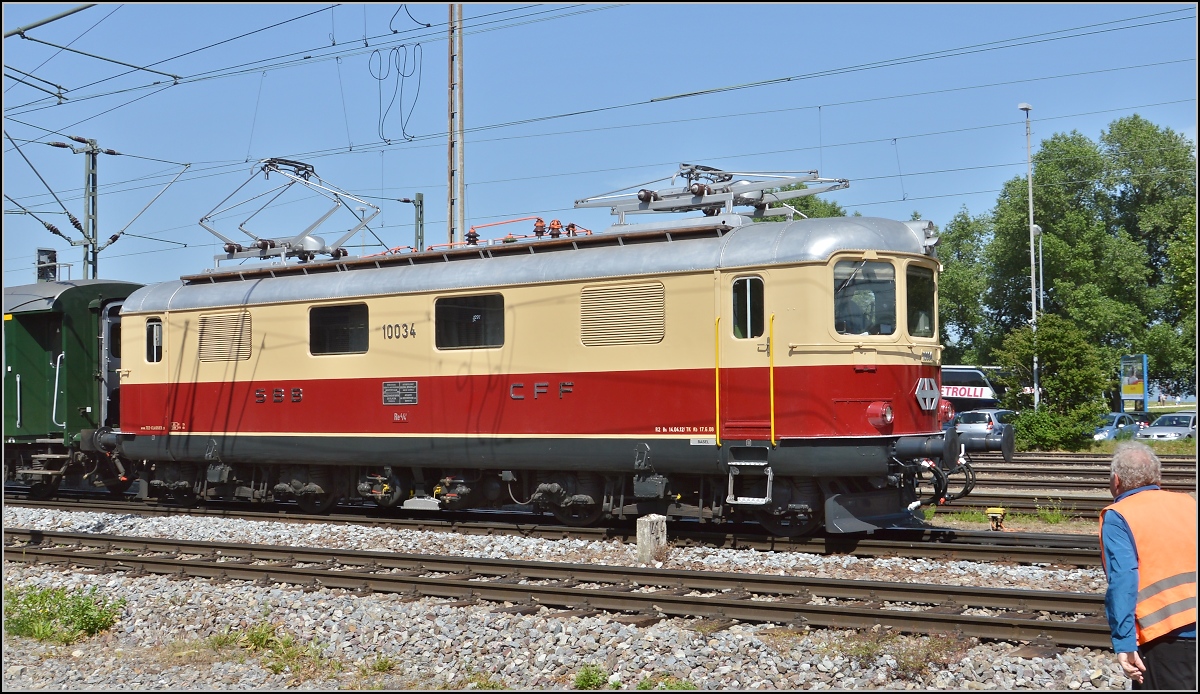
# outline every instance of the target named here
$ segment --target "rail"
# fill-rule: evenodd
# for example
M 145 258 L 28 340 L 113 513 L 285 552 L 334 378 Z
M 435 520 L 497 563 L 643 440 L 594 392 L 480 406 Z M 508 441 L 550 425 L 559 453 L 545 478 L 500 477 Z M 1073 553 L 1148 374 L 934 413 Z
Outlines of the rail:
M 839 628 L 870 628 L 877 624 L 915 633 L 957 631 L 966 636 L 1011 640 L 1042 640 L 1061 645 L 1103 647 L 1110 642 L 1102 594 L 821 578 L 494 559 L 309 548 L 280 545 L 251 545 L 5 529 L 5 560 L 122 570 L 133 573 L 288 584 L 303 587 L 397 593 L 419 598 L 449 598 L 461 605 L 483 601 L 515 603 L 514 608 L 536 611 L 540 608 L 637 613 L 639 619 L 704 617 Z M 886 609 L 885 602 L 908 604 L 911 609 Z
M 15 404 L 16 408 L 15 419 L 15 427 L 19 429 L 22 427 L 22 419 L 21 415 L 22 411 L 21 396 L 21 377 L 19 373 L 15 375 Z
M 668 537 L 676 547 L 710 547 L 771 552 L 833 555 L 838 554 L 866 557 L 941 559 L 955 561 L 1007 562 L 1092 567 L 1101 565 L 1098 534 L 1055 534 L 959 530 L 933 527 L 885 530 L 868 537 L 855 534 L 790 538 L 767 535 L 759 525 L 743 524 L 709 526 L 685 522 L 670 522 L 667 526 Z M 493 514 L 439 512 L 446 517 L 393 517 L 365 507 L 343 506 L 330 515 L 306 515 L 285 504 L 274 510 L 246 510 L 241 502 L 226 503 L 210 502 L 207 507 L 185 508 L 167 503 L 115 500 L 110 495 L 69 497 L 62 494 L 55 501 L 37 501 L 19 498 L 17 492 L 6 489 L 6 506 L 48 510 L 100 512 L 142 516 L 235 517 L 247 520 L 360 525 L 398 530 L 452 533 L 463 535 L 506 535 L 553 540 L 576 540 L 631 543 L 636 541 L 635 527 L 627 522 L 598 527 L 572 527 L 545 523 L 539 514 L 498 521 Z M 951 513 L 957 509 L 942 506 L 938 511 Z

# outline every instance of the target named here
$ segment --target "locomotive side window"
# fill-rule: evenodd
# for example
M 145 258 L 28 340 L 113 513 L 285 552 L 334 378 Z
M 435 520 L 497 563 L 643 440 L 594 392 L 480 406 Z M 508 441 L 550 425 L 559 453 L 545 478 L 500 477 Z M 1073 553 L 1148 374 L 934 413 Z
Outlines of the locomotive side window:
M 438 349 L 451 349 L 501 347 L 504 343 L 504 300 L 501 294 L 444 298 L 435 300 L 435 344 Z
M 895 332 L 896 318 L 896 290 L 895 271 L 892 265 L 886 262 L 861 260 L 857 261 L 838 261 L 834 267 L 835 330 L 841 335 L 890 335 Z
M 908 320 L 908 331 L 910 336 L 930 338 L 935 336 L 934 285 L 934 274 L 932 269 L 915 265 L 909 265 L 906 274 L 906 289 Z
M 764 288 L 762 279 L 757 277 L 737 278 L 733 283 L 732 289 L 733 305 L 733 333 L 736 338 L 757 338 L 763 334 L 764 326 Z
M 315 355 L 346 354 L 360 354 L 368 351 L 368 307 L 364 304 L 347 305 L 312 308 L 309 313 L 310 327 L 310 354 Z
M 146 320 L 146 361 L 152 363 L 157 363 L 162 361 L 163 349 L 163 332 L 161 319 L 155 318 L 151 318 Z

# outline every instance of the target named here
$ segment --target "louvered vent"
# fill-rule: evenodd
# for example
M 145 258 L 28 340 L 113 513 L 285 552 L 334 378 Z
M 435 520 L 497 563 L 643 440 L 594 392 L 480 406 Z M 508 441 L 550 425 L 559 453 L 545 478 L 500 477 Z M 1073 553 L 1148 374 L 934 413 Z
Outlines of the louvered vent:
M 584 345 L 589 346 L 640 344 L 652 344 L 661 342 L 665 334 L 665 296 L 664 285 L 660 283 L 608 287 L 584 288 L 581 294 L 581 338 Z
M 203 362 L 236 361 L 249 359 L 251 355 L 252 335 L 251 313 L 242 312 L 200 316 L 199 331 L 199 359 Z

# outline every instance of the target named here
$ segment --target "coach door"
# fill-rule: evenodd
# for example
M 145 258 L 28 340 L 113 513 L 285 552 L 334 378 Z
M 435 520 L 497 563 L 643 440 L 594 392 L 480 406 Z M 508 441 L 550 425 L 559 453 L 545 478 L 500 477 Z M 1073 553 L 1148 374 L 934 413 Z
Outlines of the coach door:
M 98 420 L 103 427 L 119 428 L 120 422 L 121 321 L 120 312 L 123 301 L 116 301 L 102 305 L 100 326 L 101 334 L 100 374 L 100 392 L 99 404 L 101 411 Z
M 771 337 L 773 330 L 773 316 L 768 312 L 767 279 L 765 272 L 725 276 L 721 316 L 717 326 L 720 435 L 722 443 L 751 440 L 756 442 L 773 441 L 773 418 Z

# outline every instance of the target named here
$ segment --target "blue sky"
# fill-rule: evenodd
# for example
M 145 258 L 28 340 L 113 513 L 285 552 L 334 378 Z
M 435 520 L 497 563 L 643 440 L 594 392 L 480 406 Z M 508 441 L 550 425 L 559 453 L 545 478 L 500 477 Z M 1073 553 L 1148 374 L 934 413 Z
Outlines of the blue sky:
M 1033 142 L 1072 129 L 1095 140 L 1113 120 L 1135 113 L 1196 140 L 1196 12 L 1194 4 L 690 4 L 661 5 L 465 5 L 465 63 L 467 224 L 538 215 L 601 230 L 615 221 L 605 210 L 573 210 L 573 200 L 669 175 L 684 161 L 743 171 L 811 170 L 852 181 L 849 189 L 826 196 L 863 215 L 907 219 L 914 211 L 942 226 L 964 206 L 974 215 L 990 209 L 1004 181 L 1026 173 L 1024 102 L 1032 105 Z M 4 139 L 4 285 L 31 283 L 36 247 L 52 247 L 80 278 L 82 251 L 51 235 L 16 202 L 78 239 L 47 185 L 76 216 L 82 216 L 83 156 L 44 144 L 80 135 L 126 156 L 100 156 L 99 229 L 103 240 L 125 227 L 182 167 L 192 165 L 100 258 L 100 276 L 142 282 L 162 281 L 211 268 L 220 244 L 196 222 L 249 179 L 256 161 L 272 156 L 309 162 L 323 179 L 383 207 L 372 231 L 390 247 L 413 243 L 413 208 L 394 199 L 425 193 L 427 244 L 446 240 L 447 4 L 292 5 L 111 5 L 93 7 L 4 40 L 4 130 L 21 148 Z M 329 207 L 290 191 L 249 226 L 270 235 L 294 234 Z M 4 32 L 42 20 L 77 5 L 4 3 Z M 319 232 L 329 240 L 354 222 L 340 210 Z M 276 183 L 258 176 L 231 203 L 265 191 Z M 250 209 L 218 218 L 217 227 L 233 234 Z M 483 238 L 529 232 L 523 224 L 482 229 Z M 371 235 L 359 234 L 350 253 L 380 251 Z M 744 87 L 665 101 L 662 97 L 740 85 Z M 157 71 L 137 70 L 38 41 Z M 32 85 L 67 96 L 62 103 Z M 397 60 L 409 76 L 397 83 Z

